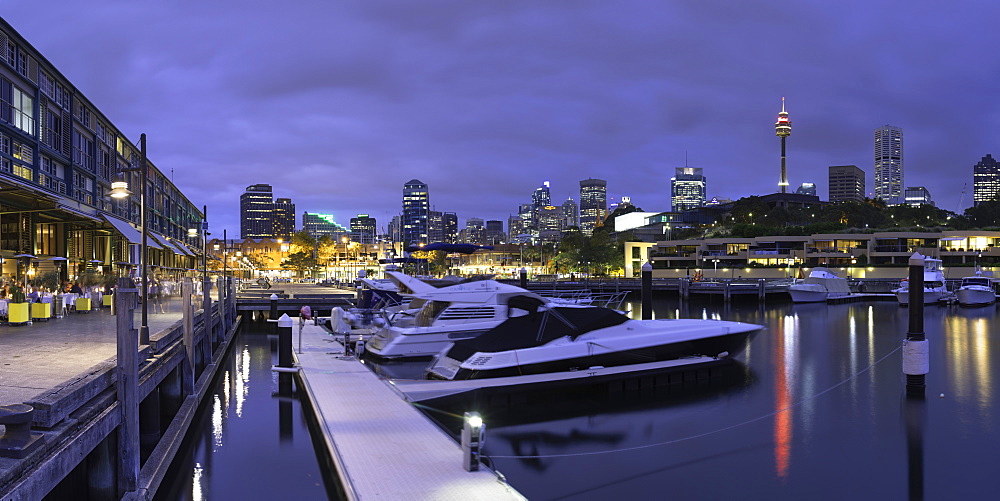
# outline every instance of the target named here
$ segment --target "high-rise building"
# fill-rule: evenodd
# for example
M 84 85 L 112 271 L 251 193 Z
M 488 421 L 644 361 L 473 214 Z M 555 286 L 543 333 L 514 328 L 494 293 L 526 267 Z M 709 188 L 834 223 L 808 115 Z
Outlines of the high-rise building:
M 846 165 L 842 166 L 830 166 L 828 169 L 828 194 L 830 202 L 836 202 L 852 200 L 861 201 L 865 198 L 865 175 L 864 171 L 854 165 Z
M 586 235 L 591 235 L 595 228 L 603 224 L 603 221 L 607 214 L 607 208 L 606 181 L 599 179 L 588 179 L 580 181 L 580 223 L 581 231 Z
M 308 235 L 315 239 L 327 236 L 339 241 L 340 237 L 350 235 L 348 229 L 336 222 L 333 214 L 321 214 L 304 212 L 302 218 L 302 228 Z
M 890 204 L 898 204 L 902 195 L 903 181 L 903 138 L 902 130 L 898 127 L 887 125 L 874 130 L 874 196 Z
M 503 222 L 498 220 L 487 220 L 484 235 L 484 244 L 491 245 L 496 245 L 504 242 L 506 239 L 503 229 Z
M 272 186 L 267 184 L 256 184 L 247 187 L 244 194 L 240 196 L 241 222 L 241 238 L 274 238 L 273 200 Z
M 801 194 L 813 196 L 817 196 L 817 191 L 816 187 L 814 183 L 809 183 L 801 183 L 799 187 L 795 191 L 796 194 Z
M 441 217 L 442 225 L 442 242 L 453 243 L 458 242 L 458 218 L 456 212 L 443 212 Z
M 550 185 L 549 181 L 545 181 L 540 187 L 536 189 L 532 195 L 532 203 L 535 208 L 544 207 L 550 205 Z
M 549 205 L 538 209 L 538 237 L 543 242 L 559 242 L 563 228 L 562 224 L 563 220 L 561 208 Z
M 570 197 L 561 205 L 563 220 L 564 220 L 563 225 L 565 229 L 572 226 L 579 227 L 579 208 L 575 201 Z
M 413 179 L 406 183 L 403 190 L 403 208 L 401 220 L 402 228 L 402 244 L 407 245 L 414 245 L 422 243 L 429 243 L 429 214 L 430 210 L 428 186 L 417 179 Z
M 928 190 L 924 187 L 906 187 L 904 191 L 904 203 L 911 206 L 930 205 L 935 205 Z
M 279 238 L 288 241 L 295 232 L 296 209 L 290 198 L 277 198 L 272 206 L 273 238 Z
M 990 154 L 986 154 L 974 167 L 974 180 L 973 199 L 974 205 L 978 205 L 983 202 L 1000 200 L 1000 165 Z M 964 210 L 961 206 L 958 210 Z
M 350 219 L 351 240 L 363 244 L 374 244 L 376 240 L 376 232 L 377 224 L 376 219 L 371 217 L 367 214 L 359 214 L 358 216 Z
M 779 188 L 781 193 L 786 193 L 789 184 L 787 179 L 786 168 L 786 139 L 791 133 L 791 122 L 785 109 L 784 96 L 782 99 L 782 109 L 778 116 L 778 119 L 775 125 L 776 134 L 780 139 L 781 148 L 780 165 L 780 171 Z
M 482 246 L 485 229 L 485 223 L 483 219 L 479 218 L 468 218 L 466 221 L 466 226 L 464 230 L 464 235 L 463 242 Z
M 707 180 L 703 174 L 703 168 L 695 168 L 685 167 L 683 168 L 675 168 L 675 176 L 671 178 L 671 203 L 672 211 L 677 212 L 681 212 L 687 210 L 696 209 L 704 205 L 706 199 L 707 187 Z
M 525 234 L 525 230 L 522 218 L 516 215 L 512 215 L 508 217 L 508 223 L 509 235 L 508 242 L 520 242 L 522 239 L 518 236 Z

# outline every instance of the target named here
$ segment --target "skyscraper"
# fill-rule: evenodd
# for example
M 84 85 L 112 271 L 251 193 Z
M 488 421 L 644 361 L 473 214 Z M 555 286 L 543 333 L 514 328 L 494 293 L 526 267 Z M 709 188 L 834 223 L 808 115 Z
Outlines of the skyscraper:
M 564 228 L 567 228 L 571 226 L 579 227 L 579 208 L 575 201 L 570 196 L 561 206 L 562 210 L 562 214 L 564 221 Z
M 550 185 L 549 181 L 544 181 L 541 187 L 540 187 L 535 190 L 532 196 L 532 201 L 533 205 L 536 209 L 550 205 Z
M 288 241 L 295 232 L 296 209 L 290 198 L 277 198 L 274 203 L 272 210 L 273 232 L 272 234 L 273 238 L 280 238 Z
M 986 154 L 974 167 L 974 184 L 973 199 L 974 205 L 989 201 L 994 201 L 1000 199 L 1000 165 L 990 154 Z M 963 207 L 959 207 L 958 210 L 963 210 Z
M 901 202 L 903 183 L 903 149 L 902 130 L 897 127 L 887 125 L 874 130 L 874 196 L 890 204 L 897 204 Z
M 364 244 L 371 244 L 375 243 L 376 237 L 376 230 L 377 224 L 376 219 L 371 217 L 367 214 L 359 214 L 358 216 L 350 219 L 351 240 Z
M 247 187 L 244 194 L 240 196 L 241 222 L 241 238 L 272 238 L 274 234 L 274 225 L 272 216 L 273 206 L 273 196 L 271 184 L 256 184 Z
M 502 243 L 506 240 L 503 230 L 503 222 L 499 220 L 487 220 L 484 235 L 484 243 L 490 245 L 494 245 Z
M 595 227 L 602 225 L 607 213 L 606 181 L 599 179 L 587 179 L 580 181 L 580 224 L 581 230 L 584 234 L 590 236 L 593 232 Z
M 786 139 L 791 133 L 791 122 L 788 117 L 788 113 L 785 111 L 784 96 L 782 99 L 782 109 L 778 116 L 778 119 L 775 125 L 776 134 L 780 139 L 781 148 L 779 189 L 781 193 L 786 193 L 789 184 L 787 179 L 786 170 Z
M 852 200 L 859 201 L 865 199 L 865 173 L 859 167 L 852 165 L 846 165 L 842 166 L 830 166 L 828 169 L 828 193 L 830 202 L 836 202 Z
M 430 206 L 429 199 L 428 186 L 417 179 L 413 179 L 406 183 L 403 190 L 403 208 L 401 221 L 402 225 L 402 244 L 407 245 L 413 245 L 421 243 L 428 243 L 428 227 Z
M 702 206 L 706 200 L 707 180 L 703 174 L 703 168 L 695 168 L 686 167 L 682 168 L 675 168 L 675 176 L 671 178 L 671 203 L 672 211 L 677 212 L 681 212 L 686 210 L 695 209 Z

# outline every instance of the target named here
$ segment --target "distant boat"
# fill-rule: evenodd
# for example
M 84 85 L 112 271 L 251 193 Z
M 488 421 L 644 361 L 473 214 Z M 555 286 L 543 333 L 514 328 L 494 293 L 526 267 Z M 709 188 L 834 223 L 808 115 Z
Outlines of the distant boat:
M 923 279 L 924 285 L 923 304 L 930 304 L 936 303 L 948 297 L 949 293 L 945 284 L 945 278 L 941 268 L 942 260 L 924 257 L 924 266 Z M 891 291 L 895 294 L 900 305 L 909 305 L 909 286 L 908 279 L 903 279 L 900 284 L 900 287 Z
M 977 275 L 963 278 L 961 285 L 956 292 L 957 301 L 963 306 L 982 306 L 992 304 L 996 301 L 996 296 L 994 286 L 994 279 L 982 275 L 980 271 L 977 271 Z
M 793 301 L 797 303 L 808 302 L 820 302 L 825 301 L 829 298 L 834 298 L 850 296 L 851 292 L 848 285 L 847 279 L 839 276 L 827 268 L 818 267 L 813 269 L 807 277 L 792 284 L 787 289 Z

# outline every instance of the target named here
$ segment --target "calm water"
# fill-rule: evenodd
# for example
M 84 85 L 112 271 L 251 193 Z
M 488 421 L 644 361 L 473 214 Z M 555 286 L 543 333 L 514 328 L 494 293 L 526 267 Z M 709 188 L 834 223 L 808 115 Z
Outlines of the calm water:
M 300 401 L 297 396 L 278 396 L 278 376 L 269 369 L 277 362 L 277 354 L 272 352 L 272 343 L 276 343 L 276 336 L 243 330 L 233 342 L 230 354 L 224 361 L 221 374 L 192 424 L 191 429 L 157 496 L 161 500 L 324 500 L 336 495 L 328 493 Z M 251 329 L 262 329 L 257 325 L 250 324 Z
M 549 396 L 505 409 L 479 408 L 472 400 L 454 404 L 450 411 L 479 410 L 488 424 L 485 453 L 515 488 L 532 500 L 562 499 L 589 500 L 660 498 L 691 499 L 973 499 L 1000 488 L 1000 440 L 994 402 L 1000 393 L 1000 366 L 993 357 L 1000 354 L 999 334 L 989 328 L 997 319 L 996 306 L 968 309 L 955 306 L 930 306 L 925 313 L 925 331 L 930 342 L 930 365 L 925 400 L 906 399 L 899 348 L 907 330 L 907 310 L 890 301 L 841 305 L 777 303 L 762 308 L 752 303 L 690 302 L 666 299 L 654 303 L 657 318 L 718 318 L 764 324 L 766 328 L 750 344 L 730 378 L 663 394 Z M 454 431 L 458 424 L 432 409 L 427 413 Z

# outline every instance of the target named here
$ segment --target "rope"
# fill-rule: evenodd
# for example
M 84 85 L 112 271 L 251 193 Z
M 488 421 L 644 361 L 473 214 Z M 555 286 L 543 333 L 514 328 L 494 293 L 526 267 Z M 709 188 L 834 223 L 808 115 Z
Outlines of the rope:
M 902 348 L 901 344 L 881 358 L 855 374 L 814 395 L 805 398 L 782 409 L 738 423 L 711 431 L 656 443 L 624 448 L 607 450 L 575 453 L 527 455 L 488 455 L 493 459 L 529 459 L 576 457 L 633 451 L 673 444 L 707 436 L 736 428 L 772 417 L 801 405 L 809 401 L 817 398 L 855 379 L 894 354 Z

